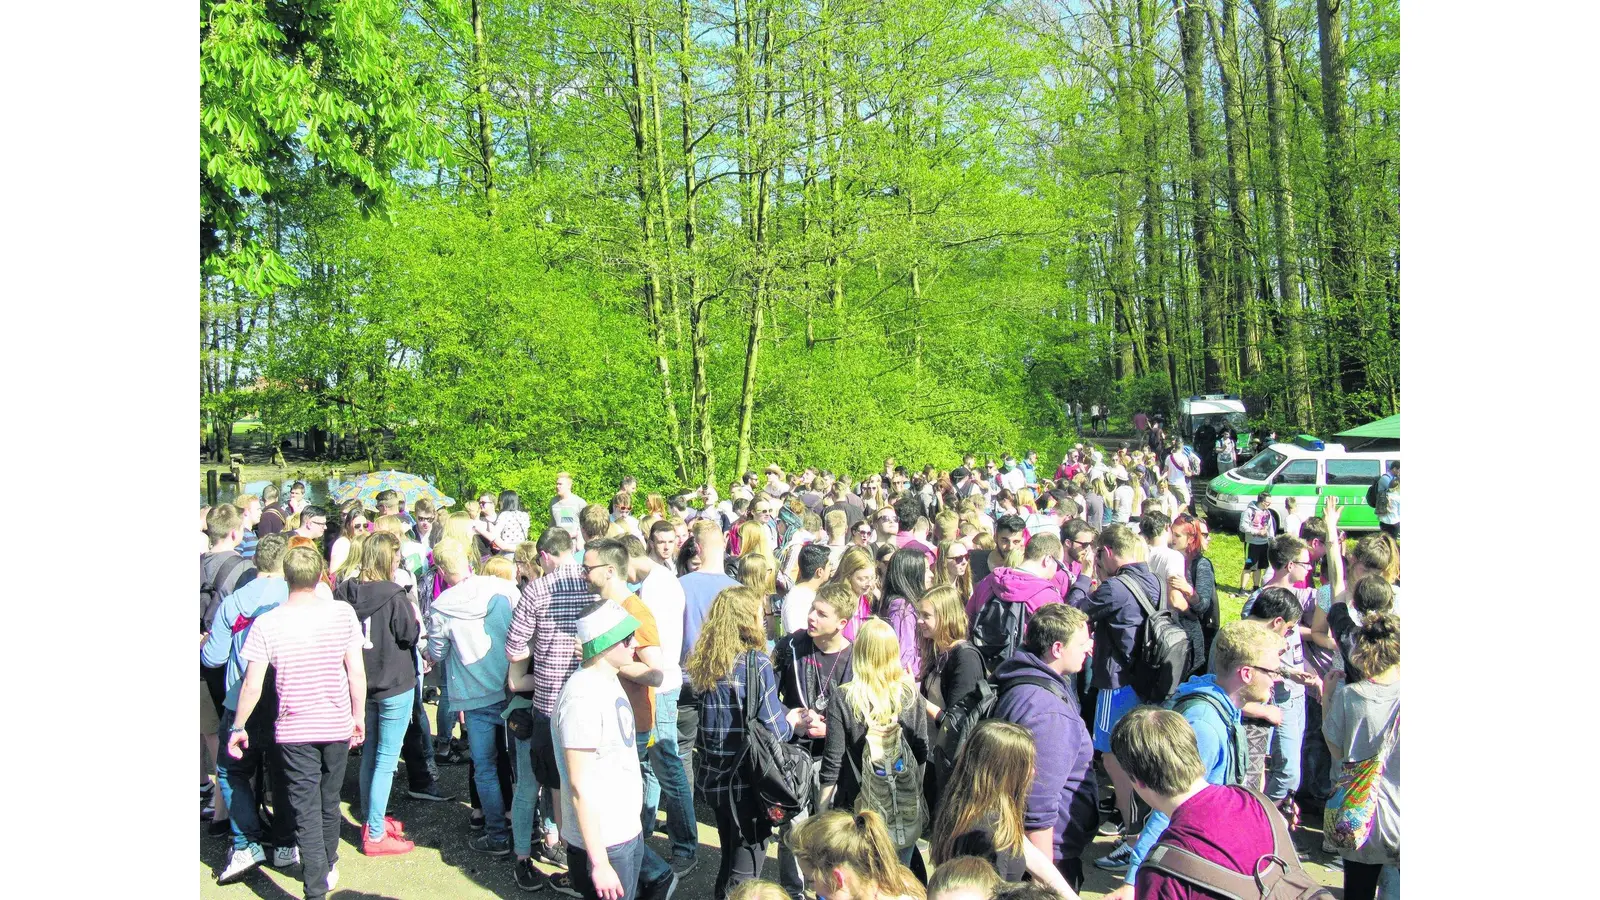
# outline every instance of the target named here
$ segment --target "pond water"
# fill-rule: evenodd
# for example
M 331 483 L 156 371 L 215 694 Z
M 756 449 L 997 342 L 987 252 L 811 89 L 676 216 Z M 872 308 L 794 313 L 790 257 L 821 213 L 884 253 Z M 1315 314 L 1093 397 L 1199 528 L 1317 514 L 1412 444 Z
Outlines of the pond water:
M 313 478 L 291 478 L 250 481 L 245 483 L 240 491 L 240 486 L 230 481 L 220 481 L 218 488 L 218 503 L 230 502 L 242 493 L 254 494 L 259 497 L 267 484 L 277 483 L 283 496 L 287 496 L 290 486 L 297 480 L 304 482 L 306 486 L 306 498 L 308 503 L 332 506 L 328 499 L 334 489 L 346 479 L 337 477 L 323 479 Z M 199 489 L 199 506 L 207 506 L 206 483 L 202 473 Z

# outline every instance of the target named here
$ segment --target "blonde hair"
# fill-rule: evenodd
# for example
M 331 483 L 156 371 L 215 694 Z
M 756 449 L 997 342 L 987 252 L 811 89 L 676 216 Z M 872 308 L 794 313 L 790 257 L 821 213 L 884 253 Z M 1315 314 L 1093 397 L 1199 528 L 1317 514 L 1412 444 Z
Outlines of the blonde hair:
M 921 602 L 931 605 L 936 621 L 931 640 L 921 640 L 921 657 L 931 670 L 931 664 L 938 656 L 947 652 L 967 636 L 967 618 L 963 602 L 955 586 L 947 583 L 936 585 L 923 595 Z
M 951 859 L 955 841 L 992 812 L 996 817 L 992 841 L 996 850 L 1021 856 L 1026 838 L 1023 815 L 1035 770 L 1036 749 L 1032 733 L 1022 726 L 999 719 L 990 719 L 980 723 L 961 749 L 944 790 L 930 837 L 930 846 L 935 865 Z
M 663 495 L 656 493 L 651 493 L 646 497 L 647 508 L 650 515 L 658 519 L 667 517 L 667 507 Z
M 367 536 L 359 554 L 359 577 L 361 581 L 373 582 L 380 581 L 392 581 L 400 546 L 399 538 L 387 531 L 380 531 Z M 357 558 L 356 548 L 353 544 L 349 556 Z
M 831 810 L 808 820 L 795 829 L 790 840 L 791 847 L 801 865 L 814 871 L 830 873 L 835 869 L 843 869 L 858 882 L 875 888 L 878 893 L 893 896 L 901 895 L 921 900 L 926 897 L 925 891 L 910 870 L 899 863 L 898 855 L 882 819 L 876 811 L 868 810 L 853 814 L 842 810 Z
M 712 690 L 718 682 L 730 676 L 740 655 L 752 650 L 765 651 L 765 635 L 759 619 L 763 598 L 743 585 L 723 589 L 712 601 L 699 636 L 684 665 L 684 669 L 696 691 L 702 693 Z
M 893 628 L 883 619 L 871 616 L 859 625 L 851 649 L 852 679 L 840 687 L 864 721 L 871 725 L 886 725 L 895 721 L 909 699 L 907 688 L 911 687 L 911 678 L 900 662 L 900 644 Z
M 770 563 L 774 557 L 768 532 L 765 526 L 755 520 L 747 520 L 738 526 L 737 533 L 740 544 L 740 558 L 755 555 L 764 556 Z
M 828 582 L 818 589 L 813 603 L 822 602 L 834 611 L 835 616 L 843 620 L 849 620 L 859 607 L 859 599 L 850 590 L 847 585 L 837 582 Z
M 516 578 L 515 566 L 512 560 L 502 556 L 494 556 L 484 563 L 482 567 L 482 574 L 506 579 L 512 581 Z
M 727 895 L 727 900 L 791 900 L 790 896 L 781 886 L 769 881 L 757 879 L 745 882 L 730 889 Z
M 841 553 L 832 582 L 848 586 L 852 577 L 858 572 L 864 569 L 876 571 L 876 562 L 872 553 L 867 547 L 853 546 Z
M 985 859 L 974 856 L 957 856 L 939 865 L 928 881 L 927 893 L 930 900 L 939 900 L 947 892 L 974 891 L 987 898 L 997 886 L 1005 883 L 993 866 Z
M 513 556 L 514 567 L 519 566 L 525 566 L 537 576 L 543 576 L 543 568 L 540 563 L 537 543 L 533 541 L 526 541 L 518 545 Z
M 391 514 L 381 516 L 374 521 L 374 533 L 386 533 L 392 535 L 398 539 L 403 539 L 405 532 L 405 523 L 396 515 Z
M 1210 671 L 1218 676 L 1229 673 L 1242 666 L 1253 665 L 1258 657 L 1270 654 L 1275 655 L 1281 652 L 1284 646 L 1284 638 L 1250 620 L 1235 620 L 1222 626 L 1215 638 L 1210 657 Z
M 363 570 L 363 558 L 366 545 L 372 535 L 366 532 L 357 532 L 346 539 L 349 543 L 348 551 L 337 568 L 333 573 L 336 581 L 359 577 Z
M 951 549 L 961 542 L 956 537 L 941 541 L 938 547 L 938 556 L 939 564 L 935 573 L 936 583 L 952 585 L 957 591 L 963 607 L 966 601 L 970 599 L 973 591 L 972 571 L 969 548 L 968 565 L 958 578 L 952 580 L 947 572 L 947 561 Z
M 453 539 L 445 539 L 435 546 L 433 552 L 434 561 L 439 570 L 451 579 L 459 579 L 470 571 L 468 564 L 468 554 L 463 543 Z
M 284 554 L 282 566 L 283 575 L 291 590 L 302 590 L 314 587 L 317 582 L 321 580 L 326 570 L 326 566 L 321 554 L 313 546 L 301 545 L 293 545 L 295 540 L 311 541 L 307 538 L 297 537 L 291 539 L 291 548 Z

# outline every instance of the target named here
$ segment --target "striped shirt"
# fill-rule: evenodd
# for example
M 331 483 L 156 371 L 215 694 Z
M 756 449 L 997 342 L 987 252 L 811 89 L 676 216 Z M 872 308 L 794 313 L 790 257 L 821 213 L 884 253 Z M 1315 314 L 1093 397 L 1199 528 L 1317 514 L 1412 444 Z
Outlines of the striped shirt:
M 536 680 L 531 699 L 535 708 L 546 716 L 554 717 L 559 692 L 580 664 L 575 634 L 577 621 L 584 608 L 600 598 L 589 584 L 581 565 L 573 563 L 557 567 L 546 575 L 527 583 L 515 608 L 505 644 L 506 655 L 512 662 L 531 657 L 530 670 Z
M 256 618 L 239 656 L 247 662 L 265 662 L 275 667 L 279 709 L 275 732 L 278 744 L 327 743 L 348 740 L 353 732 L 349 679 L 344 664 L 346 652 L 354 648 L 359 654 L 363 641 L 360 625 L 351 604 L 322 599 L 308 604 L 281 605 Z

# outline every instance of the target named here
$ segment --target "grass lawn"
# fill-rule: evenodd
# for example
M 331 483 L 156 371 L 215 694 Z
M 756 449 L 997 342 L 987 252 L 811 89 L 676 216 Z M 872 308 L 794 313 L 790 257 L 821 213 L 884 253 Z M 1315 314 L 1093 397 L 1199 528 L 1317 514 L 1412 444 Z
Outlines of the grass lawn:
M 1240 618 L 1245 595 L 1237 590 L 1241 583 L 1245 554 L 1242 538 L 1234 534 L 1213 532 L 1208 548 L 1207 555 L 1214 565 L 1220 606 L 1220 622 L 1226 623 Z

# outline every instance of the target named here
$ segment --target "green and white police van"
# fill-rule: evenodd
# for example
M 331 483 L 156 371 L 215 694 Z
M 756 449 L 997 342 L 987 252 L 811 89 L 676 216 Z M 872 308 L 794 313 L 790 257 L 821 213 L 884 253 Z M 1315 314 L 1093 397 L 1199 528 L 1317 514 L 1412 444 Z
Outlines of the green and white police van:
M 1399 449 L 1347 452 L 1342 444 L 1327 443 L 1307 435 L 1300 435 L 1291 442 L 1274 442 L 1247 462 L 1212 479 L 1202 500 L 1213 526 L 1237 530 L 1240 515 L 1265 489 L 1275 498 L 1274 509 L 1281 519 L 1284 508 L 1282 498 L 1296 497 L 1297 512 L 1307 517 L 1319 514 L 1323 496 L 1337 496 L 1340 508 L 1339 525 L 1345 532 L 1377 530 L 1377 518 L 1367 501 L 1368 490 L 1392 461 L 1401 460 Z

